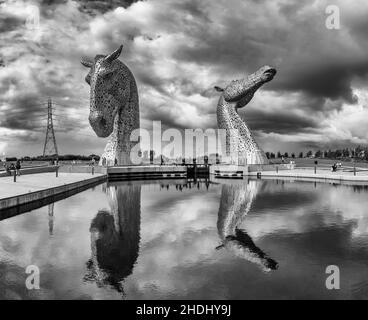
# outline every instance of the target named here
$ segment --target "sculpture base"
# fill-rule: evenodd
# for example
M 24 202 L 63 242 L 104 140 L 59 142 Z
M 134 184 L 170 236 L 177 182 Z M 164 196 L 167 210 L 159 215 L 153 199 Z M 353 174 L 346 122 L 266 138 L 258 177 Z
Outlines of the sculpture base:
M 250 153 L 236 153 L 231 155 L 227 157 L 223 157 L 223 162 L 228 164 L 244 166 L 247 165 L 265 165 L 269 164 L 269 161 L 262 150 L 260 150 Z
M 101 156 L 100 158 L 99 165 L 104 166 L 112 166 L 129 165 L 133 165 L 133 164 L 130 158 L 130 153 L 125 152 L 121 151 L 105 151 Z

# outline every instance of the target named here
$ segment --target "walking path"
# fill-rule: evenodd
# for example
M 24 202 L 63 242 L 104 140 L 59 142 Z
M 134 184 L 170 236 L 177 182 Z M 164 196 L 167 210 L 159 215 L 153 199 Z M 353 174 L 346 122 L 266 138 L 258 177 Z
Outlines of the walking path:
M 95 174 L 94 176 L 90 174 L 74 173 L 71 174 L 67 173 L 59 173 L 57 178 L 55 172 L 49 172 L 51 173 L 46 173 L 27 175 L 17 177 L 17 182 L 13 182 L 13 176 L 1 177 L 0 180 L 0 199 L 19 195 L 42 190 L 60 186 L 85 180 L 93 178 L 93 177 L 102 176 L 102 174 Z
M 317 169 L 316 173 L 314 172 L 314 168 L 309 168 L 301 169 L 297 168 L 292 170 L 279 170 L 278 172 L 274 171 L 262 171 L 261 174 L 262 177 L 288 177 L 297 178 L 320 179 L 330 180 L 351 181 L 363 181 L 368 183 L 368 170 L 360 171 L 358 170 L 355 176 L 353 171 L 346 171 L 338 170 L 337 172 L 333 172 L 330 170 L 325 170 Z M 248 175 L 251 176 L 257 176 L 257 172 L 249 172 Z

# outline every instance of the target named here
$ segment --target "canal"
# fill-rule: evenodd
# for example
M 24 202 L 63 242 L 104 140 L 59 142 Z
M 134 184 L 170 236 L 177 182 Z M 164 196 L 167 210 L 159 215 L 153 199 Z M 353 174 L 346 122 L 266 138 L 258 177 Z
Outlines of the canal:
M 322 183 L 270 180 L 208 181 L 207 179 L 189 182 L 184 180 L 149 182 L 122 182 L 104 183 L 74 195 L 34 210 L 0 220 L 0 299 L 239 299 L 368 299 L 368 191 L 367 187 Z M 25 283 L 27 276 L 25 272 L 28 265 L 36 265 L 40 272 L 40 290 L 27 290 Z M 340 290 L 326 289 L 326 268 L 332 264 L 340 269 Z

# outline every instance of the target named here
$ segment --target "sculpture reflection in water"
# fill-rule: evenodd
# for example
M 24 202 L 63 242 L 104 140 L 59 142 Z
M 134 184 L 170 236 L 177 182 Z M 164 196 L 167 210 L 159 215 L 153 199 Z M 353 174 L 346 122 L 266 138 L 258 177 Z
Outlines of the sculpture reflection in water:
M 252 239 L 244 230 L 240 229 L 240 226 L 250 210 L 258 192 L 259 185 L 257 181 L 253 180 L 249 180 L 248 183 L 223 185 L 222 190 L 217 225 L 219 235 L 223 245 L 218 246 L 217 249 L 225 248 L 237 256 L 260 266 L 265 271 L 269 271 L 277 269 L 278 265 L 276 261 L 269 257 L 259 248 L 255 244 Z
M 118 291 L 124 293 L 122 284 L 124 279 L 131 274 L 139 253 L 141 201 L 141 185 L 110 185 L 106 187 L 106 193 L 109 198 L 110 211 L 106 210 L 100 210 L 92 221 L 90 226 L 91 244 L 91 258 L 87 264 L 88 271 L 85 277 L 85 281 L 91 281 L 96 282 L 98 286 L 110 285 Z
M 52 236 L 54 231 L 54 203 L 52 203 L 48 205 L 48 217 L 49 231 L 49 235 Z

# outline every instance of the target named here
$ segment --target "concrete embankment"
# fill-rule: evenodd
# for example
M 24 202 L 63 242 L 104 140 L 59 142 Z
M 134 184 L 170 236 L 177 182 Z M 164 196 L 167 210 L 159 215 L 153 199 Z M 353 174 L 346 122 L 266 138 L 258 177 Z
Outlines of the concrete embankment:
M 6 177 L 0 178 L 0 211 L 13 207 L 21 206 L 22 205 L 58 195 L 78 189 L 101 182 L 106 181 L 106 175 L 102 174 L 95 174 L 95 175 L 80 173 L 72 173 L 72 174 L 60 172 L 57 178 L 55 173 L 43 173 L 28 175 L 23 175 L 17 178 L 17 182 L 13 182 L 13 177 Z
M 0 178 L 0 212 L 14 208 L 18 208 L 25 205 L 38 202 L 40 205 L 46 203 L 45 199 L 56 199 L 55 196 L 69 194 L 73 191 L 85 190 L 87 186 L 96 184 L 107 180 L 108 175 L 110 180 L 136 180 L 159 179 L 181 179 L 186 178 L 186 167 L 178 166 L 125 166 L 104 168 L 99 166 L 77 165 L 63 165 L 59 167 L 55 166 L 47 166 L 27 169 L 23 169 L 20 177 L 16 176 L 16 183 L 13 176 L 6 175 Z
M 100 166 L 79 165 L 61 165 L 59 169 L 59 172 L 70 173 L 81 173 L 92 174 L 92 172 L 96 174 L 106 174 L 108 168 Z
M 241 179 L 245 177 L 272 178 L 278 179 L 287 178 L 312 181 L 320 180 L 325 181 L 346 181 L 355 182 L 361 184 L 368 184 L 368 170 L 364 168 L 356 168 L 356 169 L 349 167 L 339 169 L 337 172 L 333 172 L 328 168 L 317 168 L 316 171 L 314 167 L 302 168 L 298 168 L 290 169 L 285 165 L 254 166 L 256 165 L 248 166 L 222 165 L 211 166 L 210 173 L 216 178 L 222 178 L 226 179 L 231 178 L 236 178 Z
M 307 169 L 281 170 L 277 172 L 273 171 L 268 171 L 260 172 L 260 175 L 258 174 L 261 178 L 292 178 L 300 180 L 306 180 L 310 181 L 317 180 L 321 181 L 321 180 L 330 182 L 331 181 L 346 181 L 364 183 L 368 185 L 368 171 L 358 171 L 355 176 L 353 171 L 342 171 L 332 172 L 329 170 L 316 170 L 316 173 L 312 167 Z M 249 172 L 247 176 L 257 176 L 257 172 Z
M 21 175 L 36 174 L 50 172 L 56 172 L 57 169 L 59 172 L 72 173 L 81 173 L 92 174 L 92 172 L 97 173 L 106 174 L 106 168 L 100 166 L 78 165 L 61 165 L 57 166 L 51 165 L 37 165 L 39 166 L 27 167 L 20 169 Z M 0 178 L 10 176 L 9 173 L 4 170 L 0 170 Z M 11 175 L 13 175 L 15 171 L 11 171 Z
M 172 179 L 187 178 L 187 168 L 184 166 L 168 166 L 152 165 L 147 166 L 121 166 L 111 167 L 107 168 L 107 173 L 109 181 L 120 180 L 136 180 L 159 179 Z

